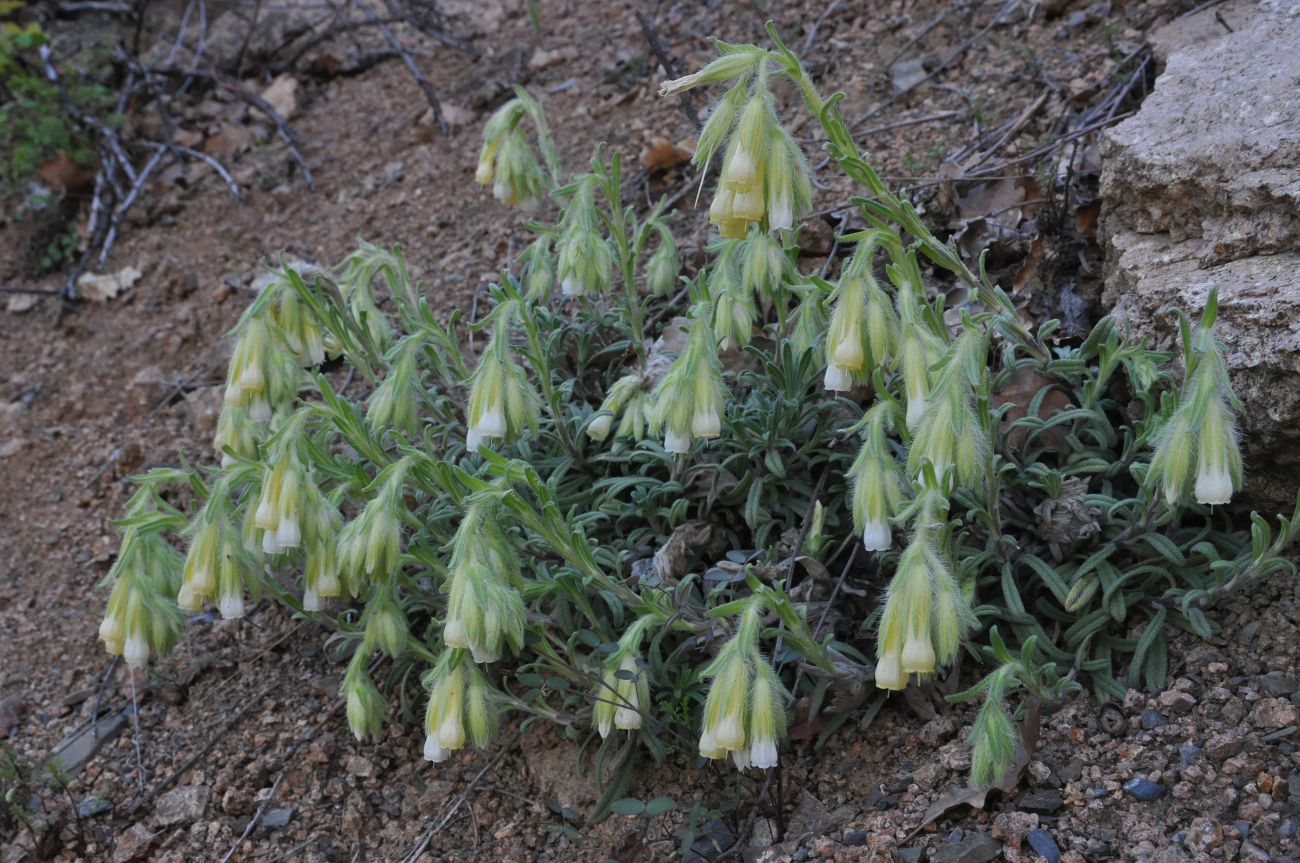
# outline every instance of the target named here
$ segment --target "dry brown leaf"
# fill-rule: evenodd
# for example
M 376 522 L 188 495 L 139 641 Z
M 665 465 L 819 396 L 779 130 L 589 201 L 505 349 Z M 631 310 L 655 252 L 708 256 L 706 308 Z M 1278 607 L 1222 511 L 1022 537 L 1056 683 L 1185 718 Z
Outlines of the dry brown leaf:
M 1100 211 L 1100 200 L 1081 205 L 1075 213 L 1076 230 L 1080 235 L 1091 238 L 1095 238 L 1097 234 L 1098 223 Z
M 1045 245 L 1043 237 L 1035 237 L 1030 244 L 1026 257 L 1020 269 L 1013 278 L 1012 285 L 1012 292 L 1015 297 L 1026 297 L 1035 294 L 1042 286 L 1042 280 L 1038 271 Z
M 654 139 L 642 153 L 640 159 L 643 166 L 649 172 L 668 170 L 688 162 L 693 154 L 687 150 L 670 142 L 664 138 L 660 137 Z
M 76 283 L 77 291 L 85 298 L 101 302 L 117 297 L 120 292 L 133 286 L 143 274 L 140 270 L 130 265 L 112 274 L 98 274 L 86 273 L 79 277 Z
M 1010 429 L 1012 424 L 1028 415 L 1029 409 L 1039 391 L 1044 387 L 1054 383 L 1052 379 L 1031 368 L 1022 368 L 1012 375 L 1001 389 L 991 397 L 994 408 L 1008 405 L 1000 424 L 1008 446 L 1018 450 L 1025 446 L 1029 432 L 1025 427 Z M 1044 420 L 1072 407 L 1069 397 L 1058 388 L 1053 387 L 1044 397 L 1040 406 L 1039 417 Z M 1039 443 L 1059 450 L 1065 449 L 1067 429 L 1059 426 L 1047 430 L 1038 436 Z

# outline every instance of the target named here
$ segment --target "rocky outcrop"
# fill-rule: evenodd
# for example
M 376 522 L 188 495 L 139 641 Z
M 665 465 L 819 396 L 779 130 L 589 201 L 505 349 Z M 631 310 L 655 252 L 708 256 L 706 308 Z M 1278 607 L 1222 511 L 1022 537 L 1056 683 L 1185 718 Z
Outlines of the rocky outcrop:
M 1240 27 L 1211 39 L 1202 36 L 1182 48 L 1167 45 L 1167 65 L 1138 114 L 1107 131 L 1103 145 L 1101 235 L 1106 249 L 1106 301 L 1136 334 L 1163 348 L 1174 348 L 1178 321 L 1166 310 L 1177 305 L 1195 316 L 1212 288 L 1218 287 L 1220 300 L 1219 336 L 1227 346 L 1232 381 L 1245 407 L 1241 418 L 1246 440 L 1249 501 L 1261 507 L 1290 510 L 1300 483 L 1300 8 L 1285 2 L 1259 2 L 1239 18 Z

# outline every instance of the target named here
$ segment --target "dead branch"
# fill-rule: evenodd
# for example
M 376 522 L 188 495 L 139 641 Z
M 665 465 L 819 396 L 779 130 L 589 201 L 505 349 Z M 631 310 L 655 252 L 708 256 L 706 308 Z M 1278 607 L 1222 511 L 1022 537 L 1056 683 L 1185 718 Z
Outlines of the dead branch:
M 634 14 L 640 25 L 644 36 L 651 50 L 655 54 L 668 78 L 673 79 L 677 78 L 678 74 L 675 63 L 659 41 L 657 32 L 652 23 L 641 11 L 637 10 Z M 695 105 L 692 92 L 686 91 L 677 103 L 692 125 L 692 129 L 699 129 L 700 121 Z
M 279 683 L 274 683 L 262 689 L 224 723 L 221 727 L 200 749 L 193 753 L 175 770 L 134 801 L 127 810 L 128 817 L 133 815 L 142 807 L 153 800 L 190 769 L 214 747 L 227 733 L 230 729 L 256 707 L 271 690 L 277 687 Z
M 267 796 L 259 806 L 254 815 L 234 844 L 222 859 L 220 863 L 228 863 L 246 840 L 261 820 L 265 811 L 272 801 L 284 777 L 284 773 L 282 770 L 275 780 Z
M 363 0 L 354 0 L 356 6 L 381 32 L 393 48 L 401 57 L 422 91 L 444 136 L 450 135 L 450 129 L 442 113 L 439 101 L 431 85 L 420 70 L 413 58 L 397 38 L 393 32 L 369 7 Z

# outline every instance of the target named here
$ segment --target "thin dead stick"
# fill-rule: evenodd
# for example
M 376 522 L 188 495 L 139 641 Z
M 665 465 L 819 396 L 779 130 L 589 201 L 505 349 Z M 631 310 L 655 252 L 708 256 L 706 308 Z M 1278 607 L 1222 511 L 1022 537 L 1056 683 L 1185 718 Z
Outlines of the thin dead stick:
M 901 128 L 963 116 L 967 112 L 956 110 L 948 110 L 939 112 L 921 117 L 905 119 L 870 128 L 859 133 L 861 137 L 866 138 L 876 134 Z
M 275 780 L 267 796 L 260 805 L 244 830 L 222 859 L 220 863 L 228 863 L 260 822 L 265 811 L 274 798 L 280 784 L 284 777 L 283 770 Z
M 98 721 L 100 714 L 103 694 L 107 688 L 112 675 L 121 659 L 120 654 L 113 656 L 112 660 L 101 681 L 100 686 L 97 691 L 92 714 L 92 739 L 98 739 Z
M 289 848 L 282 853 L 267 861 L 267 863 L 278 863 L 289 858 L 294 856 L 315 841 L 315 836 Z
M 241 99 L 259 109 L 273 121 L 281 138 L 288 146 L 295 161 L 303 172 L 304 179 L 312 192 L 316 191 L 314 178 L 303 154 L 303 146 L 301 140 L 283 116 L 266 100 L 242 85 L 226 77 L 213 68 L 210 73 L 212 78 L 224 88 L 233 93 Z
M 393 32 L 369 7 L 363 0 L 354 0 L 356 6 L 381 32 L 392 47 L 400 56 L 422 91 L 444 136 L 450 136 L 450 129 L 442 113 L 439 101 L 432 87 L 419 68 L 414 59 L 397 38 Z
M 651 50 L 659 61 L 669 79 L 676 79 L 678 75 L 675 63 L 659 41 L 657 32 L 652 23 L 641 11 L 637 10 L 634 14 L 641 27 L 642 32 Z M 690 121 L 693 129 L 698 129 L 701 123 L 694 103 L 693 94 L 688 91 L 683 94 L 678 104 L 682 111 Z
M 907 41 L 882 67 L 887 71 L 906 53 L 954 12 L 961 8 L 965 8 L 970 6 L 969 0 L 961 3 L 954 2 L 933 18 L 916 34 Z
M 193 753 L 174 771 L 131 804 L 126 813 L 130 817 L 143 806 L 151 801 L 189 770 L 215 746 L 233 726 L 243 719 L 249 712 L 261 702 L 263 698 L 280 684 L 274 683 L 267 686 L 253 696 L 253 698 L 225 722 L 221 727 L 200 749 Z
M 959 46 L 946 61 L 928 73 L 922 78 L 896 93 L 861 117 L 854 125 L 860 124 L 884 111 L 896 101 L 949 69 L 961 58 L 998 23 L 1004 10 L 1009 6 L 1005 3 L 988 24 Z M 1013 4 L 1019 0 L 1009 0 Z
M 975 161 L 966 161 L 963 165 L 963 170 L 968 171 L 987 161 L 1021 132 L 1031 119 L 1046 102 L 1050 94 L 1049 92 L 1042 92 L 1037 99 L 1028 106 L 1024 110 L 994 142 L 985 152 L 974 154 Z
M 478 60 L 481 55 L 480 51 L 463 38 L 449 32 L 446 26 L 446 19 L 438 9 L 438 5 L 424 0 L 416 4 L 415 9 L 420 10 L 418 15 L 407 9 L 397 0 L 384 0 L 389 12 L 400 17 L 419 32 L 431 36 L 443 44 L 464 53 L 471 60 Z M 435 20 L 421 20 L 421 17 L 428 17 Z
M 0 293 L 9 294 L 55 295 L 56 296 L 60 294 L 60 290 L 54 289 L 32 288 L 0 286 Z
M 468 784 L 466 788 L 457 798 L 435 821 L 426 832 L 416 847 L 403 858 L 404 863 L 413 863 L 426 850 L 434 835 L 446 825 L 468 798 L 484 775 L 509 751 L 513 748 L 522 735 L 522 730 L 517 730 L 510 741 L 502 745 L 501 749 L 483 766 Z
M 208 165 L 223 179 L 235 199 L 241 199 L 241 193 L 238 185 L 228 170 L 216 159 L 210 155 L 186 146 L 170 143 L 144 142 L 146 146 L 156 148 L 165 148 L 201 161 Z
M 804 57 L 808 55 L 817 37 L 820 26 L 832 15 L 844 6 L 843 0 L 836 0 L 824 9 L 814 21 L 803 43 L 800 54 Z
M 128 665 L 128 676 L 131 682 L 133 741 L 137 766 L 137 780 L 140 791 L 144 792 L 144 767 L 142 754 L 140 726 L 139 721 L 139 708 L 135 680 L 135 669 Z

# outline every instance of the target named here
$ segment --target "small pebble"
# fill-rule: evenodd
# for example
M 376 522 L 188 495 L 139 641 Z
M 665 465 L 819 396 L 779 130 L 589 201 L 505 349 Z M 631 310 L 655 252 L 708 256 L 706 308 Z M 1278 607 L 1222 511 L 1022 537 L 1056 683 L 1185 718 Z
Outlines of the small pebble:
M 1031 812 L 1050 815 L 1059 811 L 1064 805 L 1062 793 L 1052 790 L 1041 789 L 1028 792 L 1021 796 L 1018 802 L 1019 808 Z
M 1142 711 L 1140 720 L 1141 726 L 1144 730 L 1151 730 L 1166 725 L 1167 721 L 1163 715 L 1158 711 L 1152 708 L 1147 708 Z
M 102 797 L 96 796 L 90 796 L 81 801 L 78 805 L 77 810 L 78 817 L 83 818 L 88 818 L 107 813 L 112 811 L 113 807 L 112 803 Z
M 1123 785 L 1123 790 L 1135 799 L 1148 802 L 1160 799 L 1166 792 L 1165 786 L 1159 783 L 1153 782 L 1143 777 L 1135 777 Z
M 290 807 L 273 808 L 267 811 L 261 822 L 262 826 L 270 830 L 278 830 L 287 826 L 292 816 L 294 810 Z
M 843 844 L 851 846 L 858 846 L 867 844 L 869 836 L 868 832 L 864 830 L 849 830 L 844 833 L 843 840 Z
M 1045 829 L 1035 828 L 1028 833 L 1026 839 L 1031 848 L 1048 863 L 1059 863 L 1061 856 L 1061 851 L 1052 836 Z

